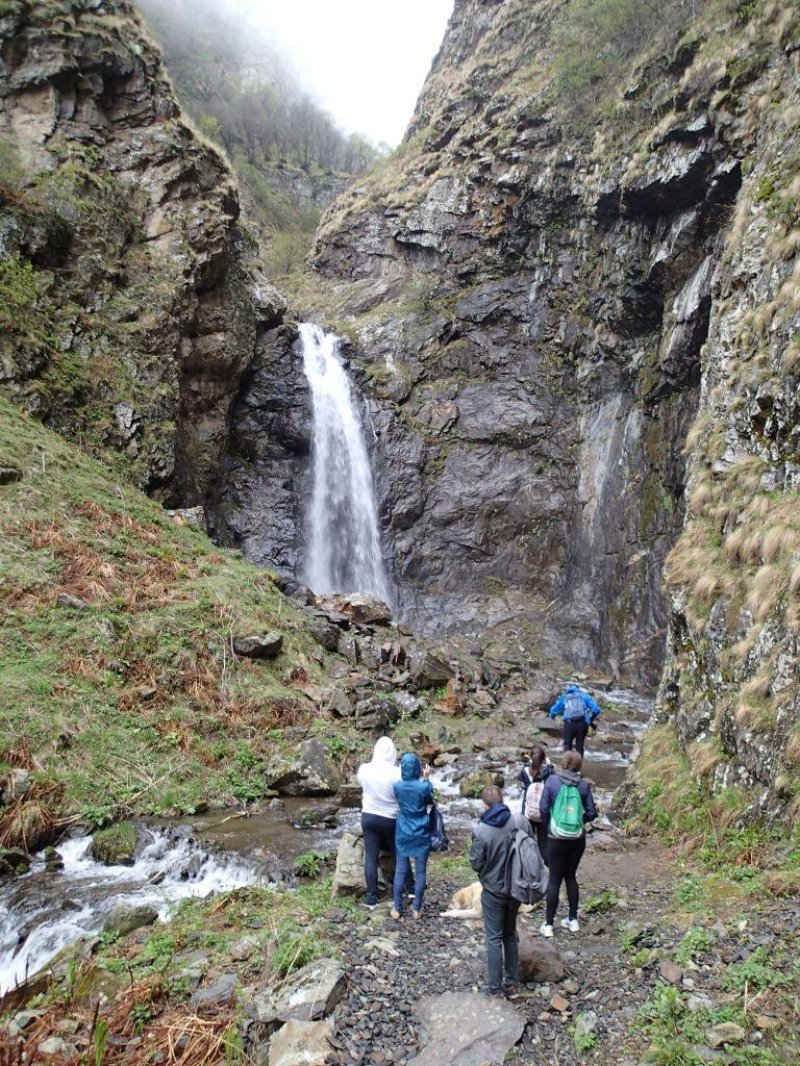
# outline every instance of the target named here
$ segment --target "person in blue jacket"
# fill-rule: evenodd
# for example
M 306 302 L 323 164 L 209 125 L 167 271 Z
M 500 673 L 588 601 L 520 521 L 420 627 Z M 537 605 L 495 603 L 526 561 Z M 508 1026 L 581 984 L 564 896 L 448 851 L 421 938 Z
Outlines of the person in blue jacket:
M 405 753 L 400 760 L 401 780 L 394 783 L 393 787 L 399 810 L 396 826 L 395 843 L 397 857 L 393 890 L 393 908 L 390 916 L 396 920 L 400 918 L 403 908 L 403 887 L 412 857 L 414 860 L 414 897 L 412 914 L 415 919 L 421 918 L 423 899 L 426 886 L 426 871 L 431 842 L 428 807 L 434 802 L 433 787 L 427 779 L 428 769 L 423 770 L 419 758 L 411 753 Z
M 563 751 L 572 750 L 574 744 L 576 750 L 583 758 L 585 739 L 590 727 L 600 713 L 600 707 L 590 695 L 575 684 L 569 684 L 566 689 L 557 699 L 548 711 L 548 717 L 554 718 L 563 713 Z

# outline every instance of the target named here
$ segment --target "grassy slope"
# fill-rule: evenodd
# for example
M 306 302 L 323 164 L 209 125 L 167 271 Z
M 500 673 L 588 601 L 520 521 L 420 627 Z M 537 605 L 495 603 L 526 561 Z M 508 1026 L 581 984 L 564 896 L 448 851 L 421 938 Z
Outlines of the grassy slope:
M 249 799 L 265 791 L 261 769 L 277 737 L 269 731 L 303 720 L 312 707 L 291 685 L 290 671 L 314 676 L 298 614 L 277 589 L 270 574 L 244 563 L 236 553 L 221 551 L 196 529 L 176 525 L 157 504 L 115 480 L 100 464 L 0 399 L 0 464 L 13 464 L 25 473 L 21 482 L 0 488 L 0 731 L 6 751 L 0 761 L 28 764 L 65 787 L 62 812 L 81 815 L 96 823 L 127 813 L 189 810 L 209 800 Z M 232 658 L 231 635 L 278 629 L 285 635 L 283 654 L 272 664 Z M 58 606 L 61 594 L 79 598 L 86 607 Z

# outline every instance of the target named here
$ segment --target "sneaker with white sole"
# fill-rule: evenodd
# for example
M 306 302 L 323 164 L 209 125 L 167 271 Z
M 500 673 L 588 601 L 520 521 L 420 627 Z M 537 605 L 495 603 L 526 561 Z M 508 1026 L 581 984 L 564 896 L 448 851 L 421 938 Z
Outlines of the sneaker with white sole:
M 539 930 L 541 935 L 546 938 L 552 938 L 554 934 L 553 926 L 547 923 L 548 922 L 543 922 Z
M 577 919 L 566 917 L 561 920 L 561 926 L 566 929 L 574 933 L 578 933 L 580 929 Z

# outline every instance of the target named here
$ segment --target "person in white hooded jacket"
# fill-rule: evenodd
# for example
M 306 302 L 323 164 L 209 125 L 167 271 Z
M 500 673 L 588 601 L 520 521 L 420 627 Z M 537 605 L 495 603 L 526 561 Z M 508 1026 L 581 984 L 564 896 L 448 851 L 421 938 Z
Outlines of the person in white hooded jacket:
M 378 860 L 381 852 L 388 852 L 396 859 L 395 846 L 396 821 L 399 809 L 392 785 L 401 779 L 401 772 L 397 762 L 397 751 L 391 738 L 385 736 L 376 741 L 371 762 L 359 765 L 357 779 L 362 788 L 362 809 L 361 820 L 364 842 L 364 869 L 367 892 L 365 905 L 371 909 L 378 905 Z

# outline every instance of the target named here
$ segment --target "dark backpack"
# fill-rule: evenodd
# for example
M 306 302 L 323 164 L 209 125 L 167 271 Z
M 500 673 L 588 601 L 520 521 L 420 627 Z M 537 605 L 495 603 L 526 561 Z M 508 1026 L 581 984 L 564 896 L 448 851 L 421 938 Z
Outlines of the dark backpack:
M 450 844 L 442 815 L 437 805 L 433 804 L 430 811 L 429 818 L 429 827 L 431 842 L 430 850 L 436 852 L 443 852 L 449 850 Z
M 525 829 L 517 828 L 513 833 L 505 873 L 506 894 L 523 904 L 534 904 L 545 897 L 548 880 L 548 871 L 544 864 L 536 842 Z
M 563 712 L 564 720 L 570 720 L 585 719 L 586 715 L 586 709 L 584 701 L 581 695 L 577 693 L 570 693 L 565 697 Z
M 584 834 L 584 807 L 582 798 L 576 785 L 567 781 L 560 774 L 561 786 L 552 804 L 550 812 L 549 834 L 555 838 L 564 839 L 578 839 Z

